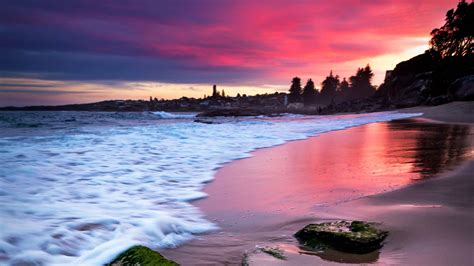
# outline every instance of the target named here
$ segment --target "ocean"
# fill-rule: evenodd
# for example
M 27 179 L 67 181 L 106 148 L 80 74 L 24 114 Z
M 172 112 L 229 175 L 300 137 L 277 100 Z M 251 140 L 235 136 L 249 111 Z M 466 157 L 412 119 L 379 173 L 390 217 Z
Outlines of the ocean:
M 77 264 L 84 265 L 101 265 L 111 261 L 115 256 L 129 247 L 139 244 L 154 248 L 168 248 L 180 245 L 198 235 L 218 229 L 218 225 L 208 220 L 198 208 L 192 205 L 192 201 L 207 196 L 201 189 L 213 179 L 214 172 L 224 164 L 238 159 L 248 157 L 253 150 L 282 144 L 289 141 L 303 139 L 326 132 L 377 122 L 413 117 L 422 114 L 408 114 L 393 112 L 332 116 L 314 116 L 288 115 L 280 117 L 257 117 L 226 119 L 216 119 L 214 124 L 194 123 L 195 114 L 158 112 L 134 113 L 74 112 L 0 112 L 0 263 L 9 265 L 20 264 L 53 265 Z

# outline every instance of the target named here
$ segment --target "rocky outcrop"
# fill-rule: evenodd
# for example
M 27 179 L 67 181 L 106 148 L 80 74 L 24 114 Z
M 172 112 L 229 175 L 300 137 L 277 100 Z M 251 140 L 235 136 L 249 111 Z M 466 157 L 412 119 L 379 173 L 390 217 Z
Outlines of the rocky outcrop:
M 462 101 L 470 101 L 474 100 L 474 75 L 470 75 L 456 80 L 449 86 L 448 91 L 448 96 L 455 100 Z
M 429 90 L 431 83 L 433 71 L 436 69 L 436 61 L 430 53 L 425 53 L 402 62 L 396 65 L 395 70 L 387 71 L 384 82 L 379 88 L 375 94 L 376 98 L 386 98 L 392 103 L 398 106 L 403 107 L 419 105 L 425 101 L 429 95 Z
M 173 261 L 167 259 L 161 255 L 161 254 L 143 246 L 135 246 L 130 248 L 122 253 L 110 263 L 109 262 L 108 266 L 117 266 L 136 265 L 159 266 L 175 266 L 180 264 Z
M 338 221 L 315 224 L 310 224 L 305 227 L 296 233 L 295 236 L 304 246 L 315 249 L 323 249 L 330 248 L 344 252 L 362 254 L 368 253 L 376 250 L 382 247 L 383 240 L 387 237 L 388 233 L 387 231 L 380 230 L 374 227 L 374 224 L 358 221 Z
M 426 51 L 425 53 L 414 57 L 398 64 L 393 71 L 387 71 L 384 82 L 379 88 L 375 96 L 377 98 L 385 98 L 392 105 L 397 108 L 408 107 L 422 105 L 437 105 L 447 103 L 454 100 L 474 100 L 473 63 L 473 56 L 459 57 L 440 58 Z
M 278 108 L 280 109 L 274 108 L 224 108 L 220 109 L 216 109 L 202 112 L 197 115 L 198 118 L 207 117 L 232 117 L 255 116 L 260 116 L 262 115 L 271 117 L 276 116 L 280 116 L 285 113 L 292 111 L 286 108 Z M 307 110 L 300 110 L 301 113 L 310 112 Z
M 231 117 L 250 116 L 254 116 L 265 115 L 268 113 L 263 110 L 251 109 L 214 109 L 216 110 L 205 111 L 198 114 L 197 117 Z
M 329 114 L 340 113 L 349 113 L 347 112 L 356 113 L 360 113 L 382 111 L 387 110 L 392 108 L 393 110 L 394 106 L 389 105 L 391 104 L 385 100 L 387 99 L 381 98 L 369 98 L 367 99 L 363 99 L 347 101 L 340 103 L 336 104 L 332 104 L 322 109 L 319 113 L 323 115 Z
M 416 75 L 413 79 L 408 80 L 408 82 L 400 83 L 391 88 L 396 90 L 392 95 L 394 104 L 398 107 L 407 107 L 416 106 L 421 104 L 427 100 L 429 96 L 429 90 L 431 82 L 431 78 L 432 72 L 427 72 Z M 397 83 L 397 80 L 394 81 Z
M 430 88 L 433 72 L 429 71 L 420 73 L 413 72 L 405 73 L 402 71 L 396 71 L 397 67 L 394 71 L 387 75 L 384 82 L 380 87 L 378 94 L 380 96 L 387 99 L 396 107 L 407 107 L 416 106 L 426 102 L 430 95 Z
M 208 124 L 220 124 L 220 123 L 215 121 L 203 119 L 196 119 L 193 121 L 197 123 Z

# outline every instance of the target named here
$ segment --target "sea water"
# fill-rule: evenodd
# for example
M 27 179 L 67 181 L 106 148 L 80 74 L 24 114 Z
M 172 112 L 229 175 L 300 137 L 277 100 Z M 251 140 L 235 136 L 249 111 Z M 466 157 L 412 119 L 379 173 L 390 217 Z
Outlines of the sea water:
M 290 115 L 276 118 L 260 117 L 215 120 L 214 125 L 193 122 L 195 113 L 173 114 L 164 112 L 146 113 L 56 112 L 0 112 L 0 264 L 73 265 L 101 265 L 110 261 L 121 252 L 134 245 L 143 245 L 153 248 L 170 248 L 182 244 L 197 235 L 218 229 L 218 225 L 208 221 L 200 210 L 192 205 L 191 201 L 207 196 L 201 191 L 206 182 L 212 181 L 214 171 L 224 164 L 233 160 L 250 156 L 250 152 L 256 149 L 282 144 L 288 141 L 306 138 L 326 132 L 377 122 L 406 118 L 421 115 L 390 112 L 335 116 L 310 116 Z

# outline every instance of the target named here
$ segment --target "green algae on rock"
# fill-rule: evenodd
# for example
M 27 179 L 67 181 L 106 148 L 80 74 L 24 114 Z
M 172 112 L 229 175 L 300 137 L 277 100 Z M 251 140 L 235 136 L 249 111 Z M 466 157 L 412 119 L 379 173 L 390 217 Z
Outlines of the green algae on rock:
M 258 247 L 258 245 L 255 249 L 249 252 L 247 250 L 244 254 L 240 266 L 246 266 L 253 265 L 256 263 L 253 261 L 256 257 L 260 257 L 260 260 L 263 253 L 264 255 L 262 256 L 267 257 L 263 260 L 268 261 L 268 255 L 269 256 L 270 256 L 277 260 L 287 260 L 287 258 L 284 253 L 284 252 L 281 248 L 277 246 L 271 247 L 268 246 L 264 247 Z
M 305 227 L 296 233 L 295 236 L 304 246 L 312 248 L 323 249 L 330 248 L 344 252 L 362 254 L 368 253 L 376 250 L 382 247 L 382 242 L 387 237 L 388 232 L 375 228 L 373 224 L 360 221 L 343 221 L 330 222 L 315 224 L 310 224 Z
M 284 254 L 283 250 L 277 247 L 262 247 L 262 248 L 257 249 L 267 254 L 271 255 L 271 256 L 281 260 L 286 260 L 286 256 Z
M 135 246 L 130 248 L 122 253 L 110 263 L 107 265 L 112 266 L 126 266 L 130 265 L 137 266 L 175 266 L 179 264 L 173 261 L 167 259 L 161 255 L 161 254 L 143 246 Z

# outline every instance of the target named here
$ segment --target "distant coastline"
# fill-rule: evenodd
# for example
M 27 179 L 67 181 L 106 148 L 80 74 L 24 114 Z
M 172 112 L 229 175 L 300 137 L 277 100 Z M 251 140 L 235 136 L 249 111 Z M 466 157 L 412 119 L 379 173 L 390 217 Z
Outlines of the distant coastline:
M 310 78 L 304 90 L 301 89 L 301 80 L 297 77 L 293 78 L 292 85 L 288 93 L 280 92 L 252 95 L 227 96 L 224 92 L 218 93 L 215 84 L 211 95 L 200 98 L 182 97 L 178 99 L 167 100 L 154 98 L 150 96 L 150 100 L 109 100 L 91 103 L 48 106 L 32 106 L 18 107 L 12 106 L 0 107 L 0 111 L 85 111 L 108 112 L 136 112 L 157 111 L 180 112 L 207 112 L 212 111 L 212 116 L 237 116 L 270 115 L 284 113 L 295 113 L 311 115 L 320 115 L 340 113 L 363 113 L 381 111 L 420 106 L 435 106 L 457 101 L 474 101 L 474 70 L 473 66 L 474 56 L 470 54 L 460 57 L 435 58 L 429 50 L 411 59 L 397 64 L 394 70 L 386 71 L 385 82 L 370 94 L 358 93 L 355 87 L 350 89 L 352 94 L 345 94 L 341 87 L 343 82 L 339 83 L 338 76 L 331 73 L 323 82 L 323 87 L 319 93 L 314 88 L 314 84 Z M 308 90 L 314 91 L 314 95 L 304 92 Z M 370 80 L 366 85 L 371 87 Z M 440 81 L 439 76 L 444 77 Z

